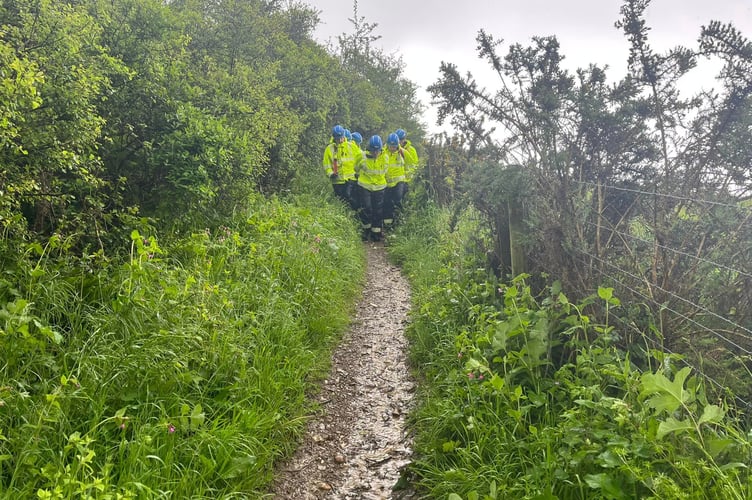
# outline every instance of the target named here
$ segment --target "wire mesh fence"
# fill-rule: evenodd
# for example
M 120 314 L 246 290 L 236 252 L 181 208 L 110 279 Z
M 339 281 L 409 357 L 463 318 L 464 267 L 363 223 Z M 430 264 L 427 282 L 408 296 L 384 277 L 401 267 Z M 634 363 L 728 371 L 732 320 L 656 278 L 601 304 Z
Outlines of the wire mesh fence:
M 752 363 L 752 206 L 727 194 L 714 200 L 703 197 L 651 191 L 634 187 L 574 181 L 578 196 L 584 193 L 602 197 L 597 209 L 584 214 L 580 219 L 577 236 L 569 239 L 567 249 L 578 272 L 590 286 L 612 286 L 625 304 L 625 312 L 617 318 L 625 344 L 636 343 L 671 354 L 700 373 L 719 393 L 730 391 L 741 406 L 748 407 L 752 397 L 748 382 Z M 620 199 L 621 192 L 631 197 L 628 209 L 611 210 L 610 202 Z

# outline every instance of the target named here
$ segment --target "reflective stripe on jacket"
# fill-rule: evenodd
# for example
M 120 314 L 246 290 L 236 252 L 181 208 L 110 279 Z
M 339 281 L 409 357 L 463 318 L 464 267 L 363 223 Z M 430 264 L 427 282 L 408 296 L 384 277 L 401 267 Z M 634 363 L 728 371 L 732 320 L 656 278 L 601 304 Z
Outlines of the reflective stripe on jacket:
M 406 180 L 405 167 L 405 159 L 402 152 L 398 149 L 393 153 L 387 149 L 382 153 L 384 154 L 387 171 L 386 176 L 387 187 L 392 187 L 397 185 L 397 183 L 402 182 Z
M 383 152 L 373 158 L 368 151 L 357 166 L 358 176 L 358 184 L 369 191 L 377 191 L 385 189 L 387 186 L 386 176 L 387 170 L 385 162 L 385 156 Z
M 333 140 L 326 147 L 323 157 L 322 164 L 328 178 L 334 173 L 338 175 L 333 181 L 334 184 L 342 184 L 349 180 L 355 180 L 355 169 L 356 161 L 360 161 L 362 153 L 356 145 L 349 141 L 344 141 L 336 144 Z
M 419 165 L 419 160 L 417 152 L 415 148 L 408 139 L 402 147 L 404 151 L 405 165 L 405 171 L 408 183 L 412 180 Z

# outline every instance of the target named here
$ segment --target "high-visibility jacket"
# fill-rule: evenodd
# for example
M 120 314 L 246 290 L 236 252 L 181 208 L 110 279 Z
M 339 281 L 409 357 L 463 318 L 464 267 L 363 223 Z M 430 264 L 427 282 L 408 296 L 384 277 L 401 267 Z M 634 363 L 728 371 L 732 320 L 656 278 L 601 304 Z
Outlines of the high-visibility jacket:
M 394 187 L 400 182 L 406 182 L 405 161 L 404 151 L 400 148 L 393 152 L 389 151 L 387 147 L 383 153 L 385 160 L 387 171 L 386 175 L 387 187 Z
M 406 181 L 410 182 L 414 176 L 417 169 L 419 165 L 419 160 L 417 152 L 415 148 L 408 139 L 402 146 L 404 151 L 405 165 Z
M 355 141 L 351 141 L 351 147 L 353 151 L 354 161 L 354 168 L 356 169 L 356 173 L 355 177 L 357 180 L 357 167 L 363 159 L 365 155 L 365 153 Z
M 370 152 L 366 152 L 359 163 L 356 168 L 358 173 L 358 184 L 369 191 L 377 191 L 385 189 L 387 186 L 386 176 L 387 170 L 384 153 L 382 152 L 373 157 Z
M 332 140 L 327 146 L 324 152 L 322 163 L 328 178 L 336 173 L 338 176 L 331 181 L 335 184 L 344 184 L 346 181 L 355 179 L 355 164 L 363 156 L 358 146 L 347 140 L 337 143 Z

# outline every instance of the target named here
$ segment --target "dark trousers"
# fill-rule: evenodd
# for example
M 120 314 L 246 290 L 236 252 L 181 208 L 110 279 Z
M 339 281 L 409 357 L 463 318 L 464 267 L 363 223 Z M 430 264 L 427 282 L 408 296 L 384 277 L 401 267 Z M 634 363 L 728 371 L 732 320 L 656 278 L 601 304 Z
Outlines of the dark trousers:
M 348 205 L 352 210 L 356 211 L 358 206 L 357 193 L 357 185 L 355 181 L 349 180 L 342 184 L 333 184 L 334 193 L 336 197 L 340 199 Z
M 385 198 L 384 221 L 387 225 L 393 223 L 397 211 L 402 207 L 402 203 L 407 192 L 407 182 L 400 182 L 395 186 L 386 188 Z
M 383 213 L 385 194 L 385 190 L 373 191 L 366 189 L 361 186 L 357 186 L 360 202 L 360 207 L 359 216 L 365 230 L 377 239 L 380 238 L 383 224 Z

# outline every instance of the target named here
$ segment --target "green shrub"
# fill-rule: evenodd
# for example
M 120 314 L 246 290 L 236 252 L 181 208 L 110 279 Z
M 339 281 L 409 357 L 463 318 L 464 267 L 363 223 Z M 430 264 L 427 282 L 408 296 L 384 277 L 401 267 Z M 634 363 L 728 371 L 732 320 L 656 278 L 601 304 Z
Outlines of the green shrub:
M 411 417 L 416 430 L 416 458 L 410 471 L 416 484 L 431 498 L 612 498 L 748 498 L 751 480 L 746 465 L 752 451 L 748 437 L 733 418 L 733 408 L 723 401 L 709 402 L 701 380 L 682 367 L 680 357 L 653 351 L 648 353 L 657 369 L 643 373 L 613 341 L 620 336 L 612 324 L 595 322 L 585 312 L 598 301 L 607 312 L 606 321 L 620 314 L 622 306 L 609 287 L 575 305 L 570 302 L 556 281 L 538 295 L 533 294 L 524 274 L 502 284 L 479 268 L 483 257 L 472 253 L 472 221 L 466 217 L 454 232 L 436 229 L 442 236 L 427 238 L 428 231 L 416 231 L 412 224 L 425 228 L 440 228 L 442 215 L 430 210 L 412 217 L 389 248 L 412 272 L 414 306 L 408 333 L 412 344 L 412 359 L 422 375 L 421 403 Z

